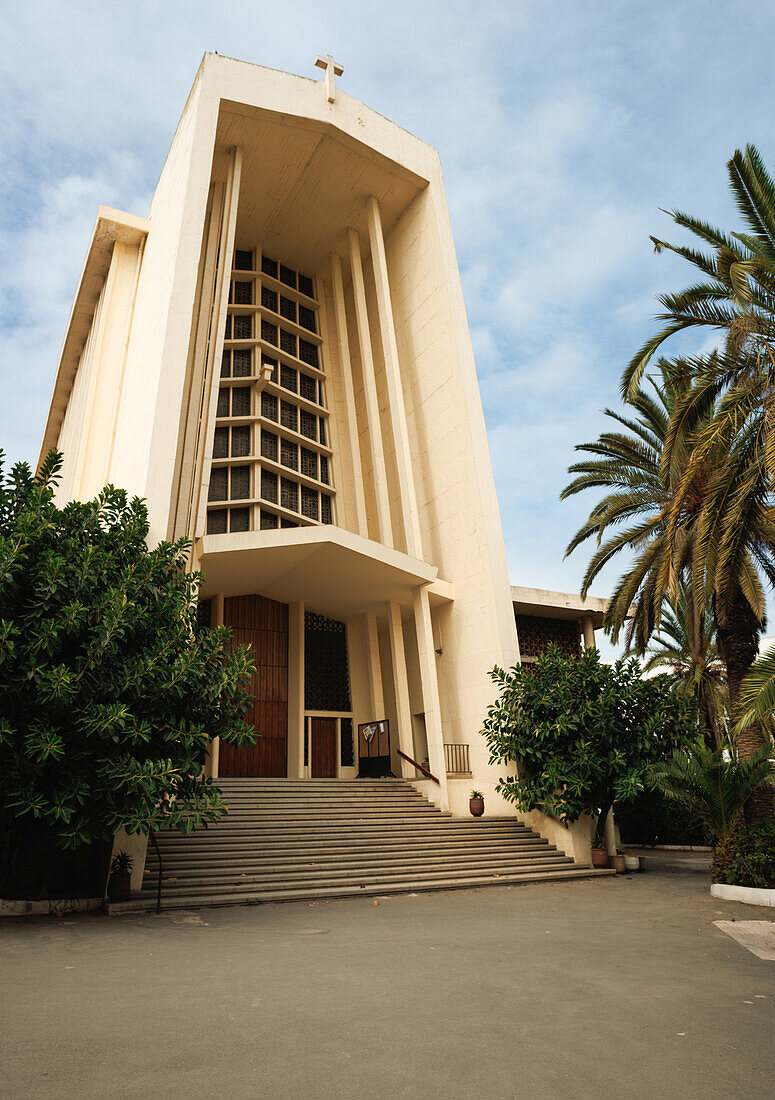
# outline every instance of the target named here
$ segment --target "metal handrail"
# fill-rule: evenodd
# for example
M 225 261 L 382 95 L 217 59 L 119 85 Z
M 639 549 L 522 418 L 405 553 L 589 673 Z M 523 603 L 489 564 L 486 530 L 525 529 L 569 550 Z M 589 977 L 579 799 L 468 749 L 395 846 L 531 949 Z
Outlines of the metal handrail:
M 405 760 L 411 764 L 426 777 L 432 780 L 437 784 L 440 785 L 439 779 L 431 773 L 429 769 L 418 763 L 406 754 L 400 750 L 396 750 L 399 757 Z

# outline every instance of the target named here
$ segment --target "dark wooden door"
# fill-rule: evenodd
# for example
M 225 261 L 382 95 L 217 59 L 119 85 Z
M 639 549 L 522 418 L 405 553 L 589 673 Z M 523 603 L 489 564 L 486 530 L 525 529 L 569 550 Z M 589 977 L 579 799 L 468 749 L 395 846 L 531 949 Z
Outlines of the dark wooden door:
M 242 596 L 224 599 L 224 623 L 232 628 L 234 644 L 250 644 L 256 671 L 251 679 L 250 689 L 254 697 L 253 704 L 247 714 L 247 719 L 261 735 L 250 749 L 238 749 L 221 742 L 219 754 L 219 774 L 223 776 L 281 777 L 287 776 L 288 664 L 288 606 L 260 596 Z
M 336 733 L 338 724 L 336 719 L 312 718 L 310 722 L 311 728 L 311 778 L 335 778 L 337 773 Z

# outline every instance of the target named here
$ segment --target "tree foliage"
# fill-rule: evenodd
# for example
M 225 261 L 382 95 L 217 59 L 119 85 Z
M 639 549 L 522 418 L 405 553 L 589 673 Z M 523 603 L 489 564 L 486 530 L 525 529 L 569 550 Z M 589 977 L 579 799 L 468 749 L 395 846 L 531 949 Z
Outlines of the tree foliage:
M 585 812 L 598 814 L 597 835 L 601 834 L 613 802 L 629 800 L 644 788 L 650 765 L 696 735 L 689 701 L 672 691 L 666 677 L 642 678 L 637 660 L 603 664 L 596 649 L 586 649 L 580 659 L 566 658 L 552 645 L 530 666 L 518 665 L 507 671 L 497 667 L 489 674 L 498 688 L 498 699 L 489 707 L 482 731 L 490 749 L 490 763 L 518 763 L 519 775 L 501 778 L 496 790 L 523 811 L 539 810 L 570 824 Z
M 120 827 L 145 833 L 167 822 L 188 833 L 195 825 L 216 820 L 226 811 L 217 787 L 202 774 L 208 741 L 217 736 L 236 745 L 250 744 L 256 734 L 244 722 L 251 657 L 245 648 L 231 648 L 229 631 L 197 626 L 196 603 L 200 575 L 186 572 L 187 542 L 163 542 L 149 551 L 147 511 L 142 501 L 108 485 L 92 502 L 55 506 L 54 488 L 62 457 L 51 452 L 36 477 L 24 463 L 6 473 L 0 460 L 0 824 L 5 833 L 23 830 L 25 822 L 44 823 L 63 849 L 111 838 Z
M 723 745 L 720 749 L 711 749 L 700 739 L 686 749 L 676 749 L 668 760 L 656 763 L 650 771 L 649 783 L 665 797 L 690 810 L 696 818 L 705 824 L 717 842 L 730 836 L 740 825 L 742 812 L 753 791 L 775 773 L 765 747 L 752 756 L 740 761 L 732 744 Z

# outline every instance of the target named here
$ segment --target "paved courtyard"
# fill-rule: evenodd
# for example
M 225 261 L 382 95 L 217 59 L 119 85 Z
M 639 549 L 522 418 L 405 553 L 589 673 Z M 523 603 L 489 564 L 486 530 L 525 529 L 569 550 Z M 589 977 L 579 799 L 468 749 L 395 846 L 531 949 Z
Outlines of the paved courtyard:
M 712 923 L 727 920 L 775 920 L 775 912 L 710 899 L 703 859 L 652 859 L 647 873 L 604 880 L 392 898 L 213 910 L 112 918 L 91 914 L 58 918 L 5 919 L 0 926 L 1 1095 L 5 1098 L 181 1097 L 362 1097 L 481 1098 L 771 1097 L 775 1078 L 775 963 L 757 958 Z

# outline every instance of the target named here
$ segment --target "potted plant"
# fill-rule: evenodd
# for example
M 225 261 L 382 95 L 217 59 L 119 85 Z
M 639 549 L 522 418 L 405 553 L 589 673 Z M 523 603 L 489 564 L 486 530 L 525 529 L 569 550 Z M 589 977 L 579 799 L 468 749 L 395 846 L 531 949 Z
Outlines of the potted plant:
M 127 852 L 121 850 L 116 853 L 111 863 L 108 890 L 108 895 L 111 901 L 125 901 L 130 897 L 131 875 L 133 867 L 133 861 Z
M 473 789 L 470 794 L 469 807 L 472 816 L 477 817 L 481 817 L 484 812 L 484 798 L 482 793 Z
M 592 865 L 597 868 L 607 868 L 609 865 L 609 858 L 605 838 L 601 836 L 596 836 L 592 842 L 591 851 Z

